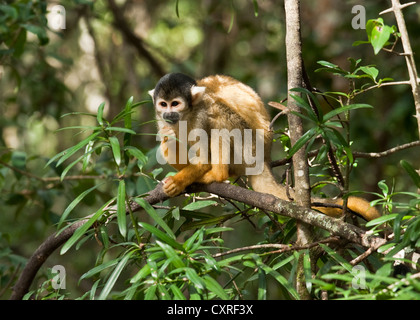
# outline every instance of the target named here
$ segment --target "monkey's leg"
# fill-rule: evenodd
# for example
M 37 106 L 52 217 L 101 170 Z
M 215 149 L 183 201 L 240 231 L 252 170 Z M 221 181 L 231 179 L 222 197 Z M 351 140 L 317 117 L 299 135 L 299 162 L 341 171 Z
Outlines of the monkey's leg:
M 229 177 L 229 165 L 225 164 L 213 164 L 210 170 L 205 174 L 197 182 L 205 184 L 209 184 L 213 182 L 222 182 L 228 179 Z
M 179 171 L 189 165 L 188 160 L 188 158 L 186 162 L 187 163 L 180 163 L 180 157 L 179 153 L 185 149 L 181 149 L 179 141 L 178 141 L 171 137 L 165 136 L 163 136 L 160 147 L 161 155 L 165 158 L 166 162 Z
M 211 154 L 209 159 L 211 163 L 211 168 L 198 182 L 205 184 L 209 184 L 213 182 L 223 182 L 229 178 L 229 167 L 227 155 L 230 155 L 230 143 L 222 143 L 223 138 L 216 141 L 212 139 L 210 148 Z
M 168 196 L 173 197 L 179 194 L 189 185 L 200 180 L 211 168 L 211 164 L 189 164 L 181 170 L 174 176 L 167 177 L 163 181 L 163 190 Z

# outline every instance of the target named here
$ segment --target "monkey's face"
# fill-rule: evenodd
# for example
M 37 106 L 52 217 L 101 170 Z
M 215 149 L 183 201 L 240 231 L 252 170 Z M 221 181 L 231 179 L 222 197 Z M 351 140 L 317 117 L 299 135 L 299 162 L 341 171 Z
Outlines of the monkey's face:
M 163 120 L 169 124 L 175 124 L 182 119 L 182 114 L 188 109 L 188 105 L 184 99 L 180 97 L 176 97 L 176 98 L 168 100 L 162 98 L 158 98 L 155 103 L 157 114 L 160 114 Z
M 177 124 L 181 120 L 188 120 L 188 115 L 195 105 L 200 102 L 205 91 L 205 87 L 198 87 L 195 80 L 185 75 L 178 73 L 166 74 L 161 78 L 154 89 L 149 91 L 149 95 L 152 97 L 156 110 L 156 114 L 159 121 L 163 120 L 166 124 L 173 125 Z

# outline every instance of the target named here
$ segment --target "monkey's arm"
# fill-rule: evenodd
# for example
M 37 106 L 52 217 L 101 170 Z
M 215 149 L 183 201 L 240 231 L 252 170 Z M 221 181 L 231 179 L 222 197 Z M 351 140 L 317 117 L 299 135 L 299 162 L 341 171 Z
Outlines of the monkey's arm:
M 182 157 L 186 159 L 186 163 L 182 163 L 180 159 L 180 152 L 186 152 L 186 148 L 180 147 L 180 142 L 173 137 L 175 135 L 172 129 L 168 127 L 164 127 L 158 132 L 161 136 L 161 146 L 160 146 L 162 155 L 170 165 L 179 171 L 176 175 L 168 177 L 163 180 L 163 190 L 168 196 L 173 197 L 179 194 L 189 185 L 195 182 L 199 182 L 205 174 L 211 170 L 212 166 L 206 161 L 202 161 L 196 164 L 190 164 L 188 157 Z
M 171 197 L 177 196 L 179 194 L 188 186 L 193 183 L 199 181 L 202 176 L 211 169 L 211 164 L 188 164 L 183 167 L 176 175 L 168 177 L 163 180 L 163 189 L 166 194 Z

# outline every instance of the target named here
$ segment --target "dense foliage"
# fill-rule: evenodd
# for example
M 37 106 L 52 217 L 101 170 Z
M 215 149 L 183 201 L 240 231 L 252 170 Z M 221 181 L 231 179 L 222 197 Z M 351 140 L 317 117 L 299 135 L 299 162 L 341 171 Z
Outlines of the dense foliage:
M 144 198 L 172 169 L 168 166 L 161 167 L 156 160 L 157 146 L 153 107 L 146 93 L 165 72 L 178 71 L 197 77 L 217 73 L 229 74 L 255 88 L 266 102 L 281 101 L 287 96 L 283 6 L 275 1 L 206 1 L 180 0 L 114 1 L 64 0 L 54 7 L 45 0 L 0 1 L 0 204 L 0 298 L 8 298 L 29 257 L 53 232 L 61 232 L 82 219 L 88 219 L 43 265 L 25 299 L 301 299 L 295 284 L 300 260 L 302 264 L 306 288 L 314 299 L 420 299 L 418 253 L 420 245 L 418 132 L 414 104 L 404 57 L 395 53 L 402 52 L 400 36 L 391 12 L 378 18 L 389 3 L 372 1 L 365 4 L 367 16 L 365 29 L 352 29 L 353 1 L 302 2 L 302 26 L 303 58 L 313 91 L 296 87 L 294 99 L 301 108 L 306 132 L 293 147 L 290 143 L 286 117 L 279 117 L 274 124 L 275 136 L 273 159 L 277 176 L 285 181 L 290 166 L 288 160 L 299 148 L 306 148 L 310 162 L 313 194 L 325 197 L 354 194 L 367 198 L 382 211 L 383 217 L 368 223 L 350 215 L 345 220 L 386 241 L 380 248 L 366 248 L 335 236 L 325 229 L 315 228 L 313 242 L 303 247 L 296 246 L 296 220 L 259 209 L 241 202 L 206 193 L 190 193 L 151 206 Z M 416 5 L 403 9 L 413 50 L 419 53 L 420 7 Z M 65 288 L 57 289 L 54 268 L 62 264 L 66 273 Z M 140 210 L 126 212 L 134 202 Z M 391 148 L 409 143 L 406 147 L 395 150 Z M 271 107 L 273 117 L 280 111 Z

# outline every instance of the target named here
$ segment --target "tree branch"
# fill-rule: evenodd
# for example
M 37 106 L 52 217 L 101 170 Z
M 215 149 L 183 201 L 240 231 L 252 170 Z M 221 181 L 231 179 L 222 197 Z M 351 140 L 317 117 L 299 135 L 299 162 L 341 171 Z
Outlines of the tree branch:
M 114 26 L 120 30 L 127 42 L 128 42 L 137 50 L 138 54 L 146 60 L 150 65 L 153 71 L 158 77 L 162 77 L 166 73 L 163 69 L 159 62 L 155 59 L 145 47 L 142 39 L 133 33 L 132 29 L 127 23 L 120 9 L 114 0 L 108 0 L 108 6 L 114 17 Z
M 333 235 L 337 236 L 367 248 L 378 247 L 386 242 L 386 240 L 376 237 L 361 229 L 337 219 L 332 218 L 311 209 L 302 208 L 293 203 L 279 199 L 269 194 L 260 193 L 237 186 L 223 183 L 213 183 L 208 185 L 194 184 L 188 188 L 187 192 L 207 192 L 215 194 L 221 197 L 237 201 L 301 221 L 328 231 Z M 28 261 L 13 289 L 10 300 L 19 300 L 27 293 L 36 274 L 48 257 L 69 239 L 77 229 L 87 222 L 90 216 L 85 218 L 71 225 L 61 232 L 55 233 L 49 237 L 41 244 Z M 151 190 L 144 199 L 152 205 L 169 199 L 162 190 L 161 183 L 155 189 Z M 133 201 L 130 205 L 132 212 L 138 211 L 143 208 L 138 204 Z
M 401 39 L 405 55 L 406 62 L 409 75 L 416 112 L 416 117 L 418 126 L 419 136 L 420 138 L 420 87 L 418 75 L 413 52 L 411 46 L 410 40 L 406 26 L 404 17 L 402 11 L 404 7 L 414 4 L 413 2 L 402 5 L 399 0 L 391 0 L 392 6 L 392 10 L 394 13 L 397 22 L 398 30 L 401 35 Z

